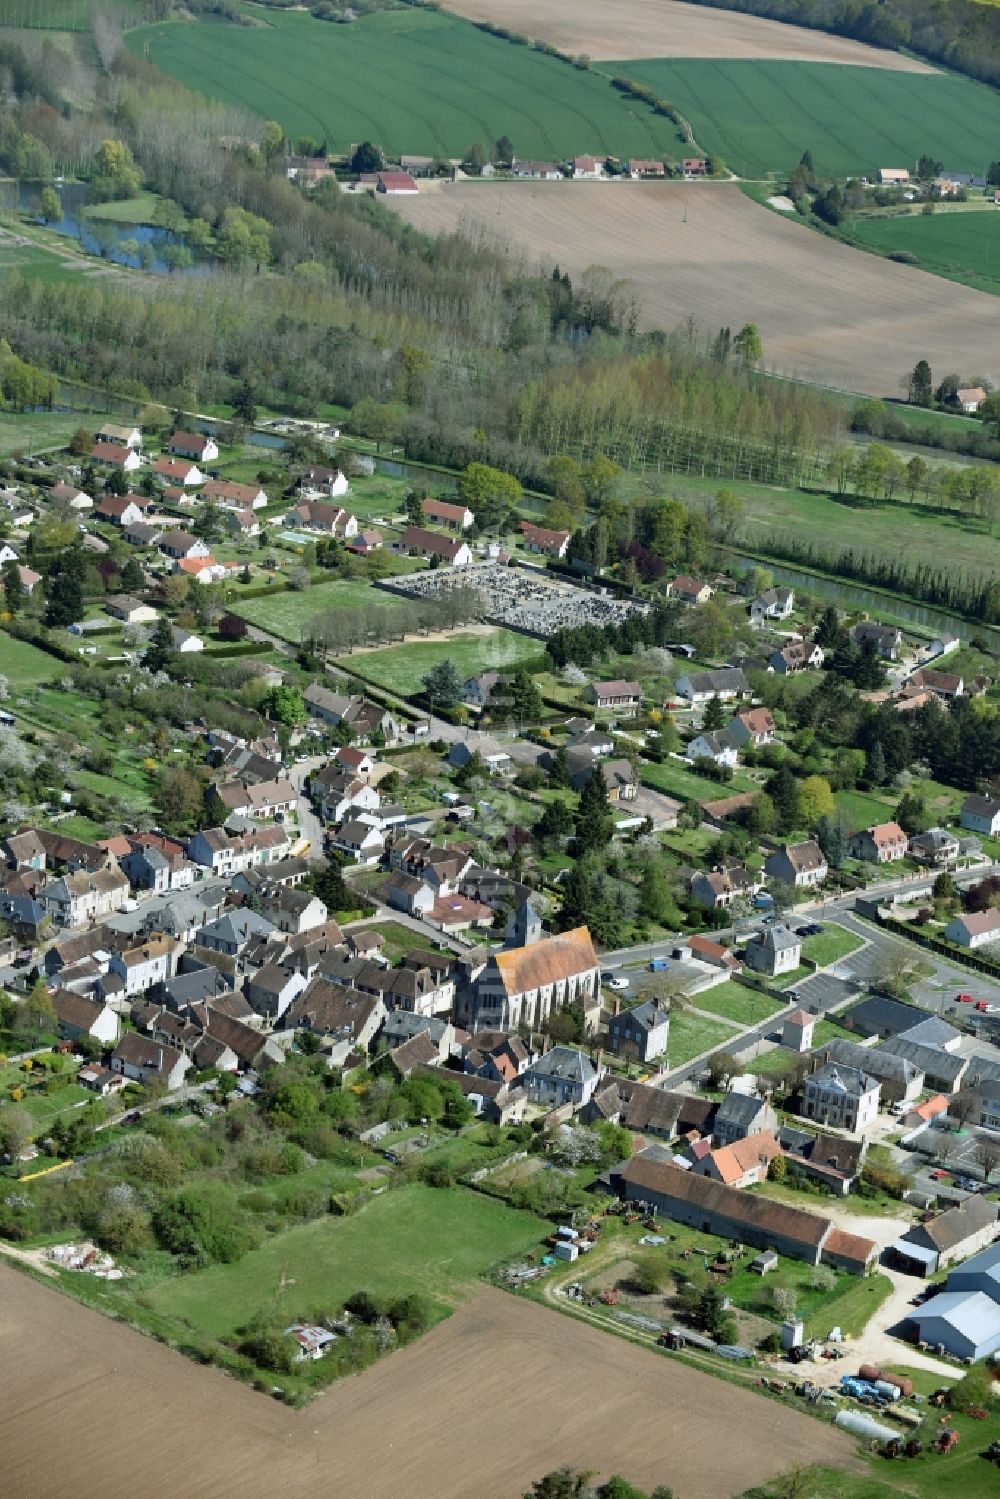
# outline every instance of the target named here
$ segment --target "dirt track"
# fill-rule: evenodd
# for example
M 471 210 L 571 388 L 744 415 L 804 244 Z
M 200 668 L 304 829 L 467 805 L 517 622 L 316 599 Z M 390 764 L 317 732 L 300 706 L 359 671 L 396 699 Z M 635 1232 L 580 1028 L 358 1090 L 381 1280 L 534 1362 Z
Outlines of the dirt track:
M 295 1413 L 69 1300 L 9 1267 L 0 1264 L 0 1445 L 5 1499 L 282 1499 L 335 1493 L 345 1499 L 516 1499 L 539 1474 L 569 1461 L 604 1473 L 617 1468 L 643 1487 L 670 1482 L 681 1499 L 723 1499 L 796 1462 L 854 1463 L 852 1443 L 832 1428 L 510 1295 L 485 1288 L 428 1337 Z
M 445 0 L 445 8 L 475 21 L 491 21 L 575 55 L 586 54 L 594 61 L 653 58 L 784 59 L 850 64 L 915 72 L 935 71 L 925 64 L 900 54 L 798 26 L 675 0 L 550 0 L 541 8 L 535 0 Z
M 417 227 L 432 232 L 464 229 L 497 239 L 523 254 L 529 267 L 558 265 L 576 278 L 589 266 L 601 264 L 634 284 L 643 326 L 671 329 L 691 316 L 708 331 L 755 321 L 761 331 L 766 368 L 821 384 L 883 396 L 898 396 L 901 379 L 922 356 L 937 370 L 1000 376 L 1000 299 L 842 245 L 753 202 L 731 184 L 586 182 L 489 183 L 469 182 L 386 201 Z

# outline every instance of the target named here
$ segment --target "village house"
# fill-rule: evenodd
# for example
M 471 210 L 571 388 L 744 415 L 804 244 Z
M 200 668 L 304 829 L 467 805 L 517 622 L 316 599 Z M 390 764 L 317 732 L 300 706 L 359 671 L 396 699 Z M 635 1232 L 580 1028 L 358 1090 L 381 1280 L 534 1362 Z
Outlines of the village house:
M 336 851 L 345 855 L 355 863 L 368 867 L 378 864 L 383 856 L 385 844 L 384 834 L 369 823 L 356 819 L 349 818 L 342 822 L 333 837 L 332 846 Z
M 231 510 L 249 510 L 253 511 L 266 507 L 268 503 L 268 497 L 265 490 L 258 485 L 237 483 L 231 480 L 208 480 L 201 492 L 201 498 L 204 502 L 216 504 L 220 509 Z
M 857 1068 L 828 1062 L 807 1077 L 802 1088 L 802 1115 L 822 1126 L 854 1134 L 861 1133 L 876 1121 L 879 1110 L 881 1086 L 878 1080 Z
M 339 467 L 309 466 L 304 469 L 297 481 L 298 492 L 308 495 L 321 493 L 331 498 L 335 498 L 347 493 L 349 488 L 347 476 Z
M 152 473 L 169 485 L 178 485 L 184 487 L 197 487 L 205 482 L 206 476 L 193 461 L 179 458 L 161 457 L 152 464 Z
M 480 975 L 465 994 L 458 997 L 458 1020 L 467 1030 L 493 1029 L 516 1030 L 522 1023 L 538 1031 L 552 1013 L 578 1002 L 588 1012 L 599 999 L 599 967 L 588 928 L 580 927 L 560 934 L 542 938 L 524 947 L 491 953 Z
M 205 641 L 197 635 L 177 625 L 171 625 L 171 637 L 173 648 L 178 654 L 195 654 L 203 651 L 205 647 Z
M 118 870 L 109 868 L 88 872 L 82 870 L 66 874 L 44 886 L 38 894 L 38 899 L 55 922 L 64 927 L 76 927 L 92 922 L 123 908 L 130 897 L 128 879 Z
M 566 554 L 570 538 L 570 532 L 542 527 L 528 521 L 522 520 L 519 525 L 524 546 L 526 550 L 562 559 Z
M 283 816 L 295 811 L 298 805 L 298 795 L 289 781 L 284 776 L 266 781 L 249 782 L 236 780 L 217 785 L 214 792 L 226 809 L 227 813 L 262 819 L 271 819 L 279 815 Z
M 436 556 L 441 562 L 453 566 L 467 566 L 472 560 L 472 553 L 467 543 L 457 537 L 453 539 L 425 528 L 408 526 L 399 541 L 393 543 L 393 549 L 411 555 L 418 555 L 429 561 Z
M 769 709 L 762 707 L 745 709 L 736 714 L 726 727 L 727 731 L 738 747 L 749 745 L 756 749 L 774 741 L 775 733 L 775 721 Z
M 960 845 L 958 838 L 947 829 L 940 827 L 934 827 L 915 835 L 909 841 L 909 854 L 923 863 L 935 868 L 945 868 L 955 863 L 959 857 Z
M 225 525 L 238 536 L 249 537 L 258 536 L 261 532 L 261 523 L 251 509 L 228 509 L 225 515 Z
M 622 1011 L 610 1019 L 608 1026 L 608 1047 L 615 1054 L 645 1064 L 665 1055 L 667 1051 L 669 1032 L 669 1010 L 661 1007 L 658 1001 L 652 1000 Z
M 320 815 L 325 822 L 335 825 L 342 821 L 351 813 L 358 815 L 376 813 L 381 806 L 381 796 L 375 787 L 348 770 L 343 770 L 333 762 L 310 778 L 310 795 Z
M 119 425 L 105 422 L 95 434 L 95 441 L 99 443 L 105 443 L 130 449 L 141 449 L 142 437 L 141 429 L 134 425 Z
M 188 841 L 185 852 L 194 863 L 208 868 L 216 875 L 233 875 L 241 871 L 280 860 L 285 857 L 288 849 L 288 836 L 279 825 L 241 834 L 230 834 L 222 827 L 199 830 Z
M 966 414 L 975 414 L 986 399 L 988 393 L 983 386 L 967 388 L 959 388 L 956 392 L 956 400 Z
M 475 524 L 475 516 L 468 507 L 435 499 L 424 499 L 422 503 L 423 516 L 431 523 L 442 526 L 452 531 L 463 532 Z
M 694 960 L 729 973 L 739 971 L 741 963 L 724 945 L 699 933 L 686 939 L 683 945 L 674 951 L 675 958 L 683 958 L 685 952 Z
M 1000 1233 L 997 1205 L 977 1195 L 933 1218 L 913 1226 L 891 1245 L 892 1257 L 909 1273 L 929 1278 L 956 1261 L 965 1260 L 990 1246 Z M 979 1285 L 972 1285 L 978 1274 L 974 1268 L 966 1278 L 970 1281 L 969 1289 L 981 1290 Z
M 367 1054 L 387 1016 L 387 1009 L 381 998 L 316 977 L 293 1002 L 280 1019 L 283 1029 L 304 1029 L 319 1037 L 332 1065 L 342 1065 L 352 1053 Z
M 90 459 L 95 463 L 121 470 L 128 473 L 136 471 L 142 464 L 141 455 L 136 449 L 113 443 L 97 442 L 90 452 Z
M 174 456 L 193 460 L 198 463 L 209 463 L 219 458 L 218 446 L 212 437 L 206 434 L 174 431 L 167 445 L 167 451 Z
M 771 654 L 768 659 L 768 669 L 779 675 L 788 675 L 798 671 L 822 667 L 825 653 L 822 648 L 813 642 L 793 641 Z
M 335 175 L 335 170 L 324 155 L 318 156 L 289 155 L 285 159 L 285 174 L 288 179 L 309 187 L 314 187 L 318 182 Z
M 603 161 L 589 155 L 583 155 L 574 158 L 572 162 L 572 174 L 574 179 L 581 180 L 596 180 L 601 178 L 605 175 Z
M 48 493 L 49 499 L 57 505 L 64 505 L 77 512 L 89 511 L 93 506 L 93 500 L 91 496 L 70 483 L 60 481 L 51 487 Z
M 29 597 L 33 594 L 34 589 L 42 580 L 41 574 L 23 565 L 18 565 L 17 572 L 23 593 Z
M 598 759 L 579 751 L 571 751 L 567 754 L 566 763 L 571 787 L 578 792 L 596 774 L 601 778 L 605 786 L 608 802 L 615 805 L 637 799 L 639 790 L 639 779 L 635 766 L 626 758 Z
M 948 701 L 963 695 L 965 686 L 961 673 L 946 672 L 930 668 L 921 668 L 910 676 L 907 683 L 907 688 L 917 692 L 927 691 L 943 701 Z
M 514 161 L 512 168 L 513 175 L 518 178 L 530 180 L 546 180 L 557 181 L 562 179 L 562 173 L 556 163 L 532 160 Z
M 169 1091 L 181 1086 L 192 1064 L 190 1058 L 171 1047 L 135 1033 L 131 1032 L 121 1038 L 111 1056 L 111 1069 L 131 1081 L 144 1084 L 152 1079 L 162 1081 Z
M 103 498 L 93 514 L 95 519 L 123 527 L 140 522 L 149 502 L 146 498 L 131 493 L 123 496 L 108 495 Z
M 888 822 L 866 828 L 852 835 L 848 841 L 848 853 L 851 858 L 877 864 L 888 863 L 905 857 L 909 844 L 908 836 L 896 822 Z
M 462 694 L 463 700 L 473 707 L 483 710 L 489 705 L 491 694 L 502 679 L 498 671 L 488 671 L 469 678 L 463 683 Z
M 129 545 L 139 547 L 151 547 L 157 543 L 164 532 L 161 527 L 141 521 L 125 523 L 122 528 L 122 533 L 125 540 Z
M 722 729 L 715 731 L 704 730 L 690 741 L 685 752 L 685 758 L 693 763 L 703 759 L 711 761 L 714 765 L 735 768 L 739 762 L 738 744 L 728 730 Z
M 135 625 L 155 622 L 159 616 L 158 610 L 149 604 L 130 595 L 120 594 L 107 597 L 104 606 L 105 610 L 111 617 L 119 620 L 128 625 Z
M 358 531 L 357 518 L 339 506 L 322 501 L 302 500 L 285 516 L 285 524 L 347 539 L 354 537 Z
M 122 979 L 126 998 L 144 993 L 155 984 L 164 982 L 174 975 L 177 944 L 171 937 L 158 933 L 150 933 L 139 946 L 112 952 L 109 971 Z
M 207 558 L 210 553 L 209 545 L 188 531 L 178 529 L 167 533 L 162 537 L 158 547 L 170 559 Z
M 771 620 L 785 620 L 792 614 L 794 607 L 794 591 L 789 588 L 771 587 L 753 600 L 750 605 L 750 623 L 756 625 Z
M 554 1109 L 569 1105 L 574 1111 L 583 1108 L 590 1100 L 605 1069 L 598 1069 L 587 1055 L 573 1048 L 557 1045 L 528 1066 L 521 1075 L 521 1081 L 530 1102 Z
M 738 1141 L 703 1154 L 689 1167 L 692 1174 L 708 1177 L 733 1188 L 742 1188 L 766 1181 L 771 1161 L 783 1153 L 772 1132 L 764 1130 L 751 1134 Z
M 861 1071 L 881 1083 L 880 1101 L 884 1103 L 909 1102 L 918 1097 L 925 1084 L 925 1075 L 922 1069 L 908 1058 L 894 1055 L 879 1047 L 864 1046 L 848 1039 L 838 1039 L 824 1046 L 816 1059 L 819 1064 L 827 1062 Z
M 613 711 L 619 714 L 634 714 L 641 706 L 643 697 L 642 686 L 637 682 L 620 679 L 593 682 L 585 693 L 587 700 L 595 705 L 598 711 Z
M 744 672 L 741 668 L 726 667 L 718 669 L 686 674 L 678 678 L 675 687 L 676 695 L 695 704 L 703 703 L 717 696 L 723 701 L 750 694 L 750 687 Z
M 894 626 L 882 625 L 866 619 L 854 625 L 849 632 L 850 637 L 860 649 L 868 642 L 872 642 L 879 657 L 886 660 L 896 660 L 902 643 L 902 632 Z
M 700 905 L 710 908 L 730 906 L 734 899 L 753 896 L 762 888 L 761 879 L 741 864 L 732 864 L 724 867 L 719 865 L 709 872 L 699 871 L 690 879 L 690 891 L 693 899 Z
M 638 180 L 657 178 L 662 178 L 666 176 L 665 164 L 661 161 L 648 159 L 629 159 L 628 164 L 628 174 L 631 179 Z
M 705 603 L 712 596 L 713 590 L 709 585 L 688 575 L 679 575 L 665 585 L 665 591 L 668 597 L 682 603 L 693 606 Z
M 952 1097 L 962 1086 L 971 1065 L 970 1058 L 945 1049 L 935 1042 L 931 1043 L 912 1038 L 912 1032 L 891 1037 L 880 1044 L 878 1051 L 910 1062 L 912 1066 L 924 1074 L 924 1087 Z
M 451 747 L 447 758 L 448 764 L 457 769 L 464 767 L 475 753 L 479 755 L 491 776 L 507 774 L 513 770 L 514 763 L 509 752 L 497 741 L 479 733 L 474 742 L 464 740 L 455 742 Z
M 758 972 L 774 976 L 790 972 L 799 967 L 801 955 L 801 939 L 784 924 L 774 924 L 762 932 L 753 933 L 744 950 L 745 960 L 748 966 Z
M 798 1054 L 804 1054 L 811 1050 L 813 1043 L 813 1035 L 817 1017 L 809 1014 L 800 1008 L 785 1017 L 782 1023 L 782 1031 L 781 1042 L 782 1046 Z
M 105 1001 L 59 989 L 51 998 L 56 1017 L 59 1037 L 63 1040 L 76 1041 L 83 1037 L 89 1037 L 106 1046 L 114 1045 L 119 1038 L 121 1026 L 119 1017 Z
M 946 940 L 958 946 L 971 950 L 1000 942 L 1000 911 L 991 908 L 981 912 L 968 912 L 956 917 L 944 928 L 943 935 Z
M 216 561 L 212 554 L 202 556 L 195 556 L 176 559 L 174 566 L 174 571 L 186 577 L 193 578 L 200 584 L 207 585 L 222 579 L 241 569 L 239 564 L 223 564 Z
M 416 195 L 419 190 L 416 182 L 407 171 L 383 170 L 376 174 L 375 192 L 379 194 L 388 195 Z
M 796 844 L 785 844 L 766 858 L 764 866 L 765 873 L 770 879 L 777 880 L 797 888 L 808 888 L 822 884 L 828 875 L 828 863 L 819 845 L 813 839 Z
M 990 836 L 1000 835 L 1000 797 L 971 794 L 964 801 L 961 810 L 961 825 L 965 829 Z

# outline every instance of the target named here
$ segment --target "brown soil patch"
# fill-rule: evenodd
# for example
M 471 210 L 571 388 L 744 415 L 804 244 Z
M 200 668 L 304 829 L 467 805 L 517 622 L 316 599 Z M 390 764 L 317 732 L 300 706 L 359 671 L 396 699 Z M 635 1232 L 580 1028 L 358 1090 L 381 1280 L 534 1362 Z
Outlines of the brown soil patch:
M 595 61 L 654 58 L 783 59 L 838 63 L 915 72 L 935 71 L 926 64 L 891 51 L 777 21 L 674 0 L 548 0 L 543 8 L 533 0 L 445 0 L 446 8 L 466 18 L 502 25 L 574 55 L 586 54 Z
M 687 1499 L 722 1499 L 795 1463 L 855 1464 L 851 1440 L 799 1412 L 788 1410 L 529 1302 L 486 1287 L 425 1338 L 316 1401 L 304 1412 L 293 1412 L 0 1264 L 0 1442 L 4 1463 L 4 1493 L 12 1499 L 172 1499 L 195 1495 L 221 1499 L 293 1499 L 333 1489 L 353 1499 L 467 1499 L 471 1491 L 498 1499 L 519 1497 L 536 1476 L 567 1461 L 605 1473 L 617 1468 L 645 1488 L 666 1481 Z M 726 1442 L 718 1442 L 718 1412 L 725 1405 Z
M 900 380 L 922 356 L 936 369 L 993 370 L 1000 333 L 1000 299 L 842 245 L 751 201 L 734 185 L 705 183 L 468 183 L 450 184 L 439 192 L 386 202 L 419 228 L 432 233 L 460 230 L 506 243 L 532 270 L 557 264 L 576 278 L 590 266 L 601 265 L 633 283 L 643 326 L 673 329 L 692 315 L 706 331 L 755 321 L 761 331 L 766 368 L 815 383 L 882 396 L 898 396 Z

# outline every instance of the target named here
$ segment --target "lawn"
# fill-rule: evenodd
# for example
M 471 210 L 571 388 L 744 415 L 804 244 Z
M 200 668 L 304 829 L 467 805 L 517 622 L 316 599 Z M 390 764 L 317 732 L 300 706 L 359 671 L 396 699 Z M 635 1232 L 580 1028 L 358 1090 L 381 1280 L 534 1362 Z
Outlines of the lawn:
M 91 419 L 81 413 L 59 412 L 18 413 L 2 411 L 0 415 L 0 456 L 7 456 L 13 453 L 29 454 L 64 445 L 75 431 Z
M 34 686 L 40 682 L 54 680 L 65 673 L 65 665 L 55 657 L 27 642 L 19 640 L 4 633 L 0 645 L 0 674 L 7 678 L 10 688 L 15 691 Z M 7 704 L 11 711 L 17 712 L 16 705 Z
M 159 1283 L 148 1295 L 153 1309 L 214 1336 L 230 1335 L 258 1312 L 268 1312 L 275 1304 L 276 1288 L 291 1283 L 295 1288 L 281 1293 L 290 1316 L 320 1305 L 336 1306 L 358 1289 L 395 1295 L 423 1293 L 431 1300 L 440 1319 L 494 1261 L 535 1246 L 550 1229 L 542 1220 L 495 1200 L 461 1188 L 435 1189 L 416 1184 L 387 1191 L 353 1217 L 323 1219 L 279 1234 L 235 1264 L 215 1266 Z
M 615 62 L 614 71 L 651 85 L 657 95 L 673 102 L 691 122 L 700 147 L 722 158 L 740 176 L 756 177 L 792 171 L 805 149 L 811 149 L 818 173 L 831 176 L 866 175 L 871 179 L 881 165 L 913 163 L 914 142 L 954 171 L 980 171 L 992 157 L 1000 129 L 1000 99 L 990 88 L 953 75 L 913 73 L 798 61 L 692 60 Z
M 887 255 L 903 252 L 914 257 L 922 268 L 992 293 L 1000 293 L 1000 216 L 991 205 L 987 210 L 939 209 L 932 215 L 924 215 L 920 210 L 888 216 L 863 216 L 849 221 L 845 235 L 851 243 Z
M 725 782 L 709 780 L 686 768 L 683 762 L 671 759 L 659 764 L 642 764 L 640 780 L 643 784 L 683 800 L 695 799 L 700 801 L 721 799 L 738 793 L 758 789 L 757 784 L 744 772 L 736 771 L 731 781 Z
M 878 824 L 891 818 L 894 805 L 872 794 L 851 790 L 839 790 L 833 794 L 838 811 L 842 812 L 852 833 L 866 827 Z
M 352 930 L 355 937 L 363 930 L 377 931 L 383 939 L 383 953 L 393 963 L 416 947 L 427 947 L 427 940 L 418 933 L 402 924 L 391 921 L 379 922 L 373 921 Z
M 733 980 L 727 981 L 707 991 L 691 996 L 691 1003 L 700 1010 L 705 1010 L 746 1026 L 755 1025 L 766 1019 L 783 1007 L 781 1002 L 772 999 Z
M 78 282 L 88 268 L 93 269 L 95 262 L 75 253 L 59 254 L 43 244 L 25 245 L 12 245 L 2 244 L 0 248 L 0 273 L 16 271 L 27 279 L 55 283 Z M 22 232 L 19 225 L 17 232 Z
M 420 690 L 422 681 L 432 667 L 445 660 L 453 661 L 463 679 L 490 669 L 501 669 L 537 656 L 542 648 L 538 642 L 505 629 L 495 628 L 478 633 L 459 633 L 445 641 L 412 641 L 402 645 L 354 654 L 343 662 L 353 672 L 377 685 L 402 695 L 414 694 Z
M 803 955 L 822 967 L 835 963 L 862 946 L 862 939 L 841 927 L 830 925 L 824 927 L 824 931 L 819 935 L 805 939 L 802 946 Z
M 400 608 L 407 602 L 400 597 L 374 588 L 367 581 L 351 580 L 335 580 L 316 584 L 301 590 L 284 590 L 261 596 L 236 600 L 233 609 L 253 624 L 293 644 L 300 643 L 301 632 L 317 617 L 334 610 L 357 610 L 378 607 L 388 609 Z
M 674 1011 L 670 1018 L 668 1063 L 671 1068 L 679 1067 L 706 1051 L 718 1047 L 731 1040 L 736 1033 L 732 1026 L 720 1021 L 714 1022 L 701 1016 L 682 1011 Z
M 117 223 L 137 225 L 153 225 L 155 211 L 160 199 L 156 193 L 144 191 L 133 197 L 87 206 L 86 215 L 88 219 L 108 220 Z
M 585 149 L 622 156 L 678 155 L 682 146 L 675 125 L 644 106 L 637 108 L 613 89 L 608 76 L 574 67 L 527 46 L 514 46 L 448 14 L 405 8 L 364 16 L 348 28 L 315 19 L 306 11 L 267 11 L 267 23 L 240 27 L 208 17 L 198 23 L 174 21 L 140 28 L 127 36 L 127 46 L 138 56 L 145 54 L 156 67 L 210 96 L 280 121 L 290 137 L 308 134 L 338 153 L 363 140 L 377 141 L 388 154 L 404 151 L 458 157 L 476 140 L 490 145 L 507 131 L 521 156 L 559 161 Z

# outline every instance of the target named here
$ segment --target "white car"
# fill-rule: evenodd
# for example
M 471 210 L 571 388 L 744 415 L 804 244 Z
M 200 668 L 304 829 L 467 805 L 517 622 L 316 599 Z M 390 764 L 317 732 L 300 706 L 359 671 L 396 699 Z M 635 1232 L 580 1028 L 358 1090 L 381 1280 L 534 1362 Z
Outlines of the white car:
M 629 985 L 629 981 L 625 976 L 608 972 L 604 972 L 601 976 L 601 981 L 604 986 L 616 991 L 622 991 L 628 989 Z

